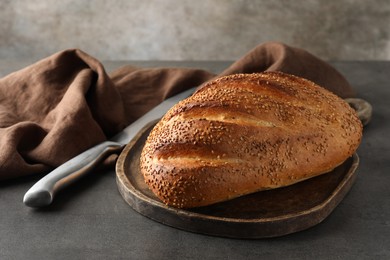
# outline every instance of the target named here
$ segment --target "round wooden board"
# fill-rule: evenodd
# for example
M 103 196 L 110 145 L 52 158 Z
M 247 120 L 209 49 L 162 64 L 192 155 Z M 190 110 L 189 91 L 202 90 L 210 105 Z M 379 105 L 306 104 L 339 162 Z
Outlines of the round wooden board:
M 125 201 L 136 211 L 143 215 L 161 223 L 177 228 L 193 232 L 218 236 L 238 238 L 260 238 L 280 236 L 300 231 L 311 227 L 323 221 L 341 201 L 350 189 L 356 177 L 355 171 L 359 163 L 359 155 L 355 154 L 341 165 L 331 172 L 302 182 L 291 186 L 267 191 L 263 191 L 206 207 L 187 209 L 178 209 L 164 205 L 148 188 L 140 172 L 139 161 L 141 150 L 149 133 L 156 122 L 154 122 L 143 129 L 125 148 L 119 156 L 116 167 L 117 181 L 118 188 Z

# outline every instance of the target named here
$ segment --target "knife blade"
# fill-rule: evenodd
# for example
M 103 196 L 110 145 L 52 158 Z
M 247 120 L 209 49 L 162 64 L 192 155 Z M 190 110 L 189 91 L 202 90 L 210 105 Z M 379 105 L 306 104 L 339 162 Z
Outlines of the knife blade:
M 147 124 L 162 117 L 172 106 L 191 95 L 196 90 L 196 86 L 167 99 L 138 119 L 119 133 L 109 140 L 99 144 L 87 150 L 66 162 L 42 178 L 27 191 L 23 198 L 23 202 L 26 206 L 33 207 L 42 207 L 51 204 L 56 193 L 63 188 L 77 180 L 92 170 L 97 165 L 110 155 L 115 153 L 119 153 L 128 142 L 132 140 L 139 131 Z

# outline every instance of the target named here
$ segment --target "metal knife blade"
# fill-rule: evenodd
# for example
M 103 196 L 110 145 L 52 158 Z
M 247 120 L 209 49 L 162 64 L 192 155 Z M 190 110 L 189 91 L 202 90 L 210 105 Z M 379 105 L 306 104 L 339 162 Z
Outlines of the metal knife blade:
M 72 183 L 90 171 L 103 160 L 110 155 L 115 153 L 119 153 L 128 142 L 132 140 L 139 131 L 147 124 L 162 117 L 170 108 L 180 101 L 191 95 L 196 90 L 196 86 L 167 99 L 134 122 L 112 138 L 89 149 L 68 161 L 51 172 L 49 173 L 29 189 L 24 196 L 23 201 L 26 206 L 33 207 L 42 207 L 51 204 L 57 191 Z

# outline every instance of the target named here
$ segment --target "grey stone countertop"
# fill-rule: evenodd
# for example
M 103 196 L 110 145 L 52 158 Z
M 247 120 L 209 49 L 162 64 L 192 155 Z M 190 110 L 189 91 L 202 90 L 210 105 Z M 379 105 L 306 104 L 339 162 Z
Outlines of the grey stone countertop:
M 118 192 L 115 179 L 115 171 L 111 169 L 91 174 L 58 194 L 52 206 L 41 209 L 34 209 L 23 206 L 22 200 L 24 193 L 39 179 L 37 176 L 0 182 L 0 259 L 210 259 L 390 259 L 390 163 L 389 152 L 390 142 L 388 138 L 390 133 L 390 62 L 372 61 L 362 62 L 341 61 L 332 63 L 349 81 L 358 92 L 358 96 L 368 101 L 373 105 L 374 111 L 371 123 L 364 130 L 364 137 L 358 152 L 361 160 L 355 184 L 344 199 L 328 218 L 318 225 L 307 230 L 278 238 L 250 240 L 221 238 L 182 231 L 159 223 L 142 216 L 129 207 Z M 196 67 L 218 72 L 228 66 L 230 62 L 151 62 L 103 62 L 109 72 L 124 64 L 131 64 L 143 67 Z M 14 62 L 0 61 L 0 77 L 29 64 L 27 62 Z

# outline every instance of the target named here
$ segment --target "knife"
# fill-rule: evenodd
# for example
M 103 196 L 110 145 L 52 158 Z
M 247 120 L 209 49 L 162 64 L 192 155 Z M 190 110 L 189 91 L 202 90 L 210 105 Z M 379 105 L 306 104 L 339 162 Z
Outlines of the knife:
M 26 206 L 33 207 L 42 207 L 51 204 L 56 193 L 63 188 L 72 183 L 92 170 L 96 166 L 111 154 L 119 153 L 128 142 L 131 141 L 142 128 L 149 123 L 160 118 L 175 104 L 191 95 L 196 90 L 196 86 L 167 99 L 138 119 L 119 133 L 109 140 L 99 144 L 89 149 L 66 162 L 45 176 L 29 189 L 24 196 L 23 201 Z

